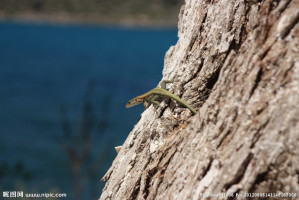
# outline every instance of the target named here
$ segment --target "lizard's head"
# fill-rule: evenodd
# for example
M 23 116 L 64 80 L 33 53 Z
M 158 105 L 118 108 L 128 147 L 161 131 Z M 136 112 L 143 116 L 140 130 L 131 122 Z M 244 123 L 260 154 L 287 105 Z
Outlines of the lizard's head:
M 126 108 L 129 108 L 133 106 L 137 105 L 141 103 L 143 103 L 143 99 L 135 98 L 131 100 L 126 104 Z

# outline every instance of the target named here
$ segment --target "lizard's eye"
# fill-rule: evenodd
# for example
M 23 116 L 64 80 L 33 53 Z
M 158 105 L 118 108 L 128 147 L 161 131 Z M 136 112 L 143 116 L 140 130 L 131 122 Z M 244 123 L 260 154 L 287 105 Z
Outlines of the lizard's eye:
M 128 101 L 130 102 L 127 102 L 126 107 L 127 108 L 131 107 L 132 101 Z
M 136 99 L 132 99 L 134 100 L 130 100 L 126 105 L 126 108 L 128 108 L 132 107 L 141 103 L 143 103 L 143 100 L 140 100 L 140 101 Z

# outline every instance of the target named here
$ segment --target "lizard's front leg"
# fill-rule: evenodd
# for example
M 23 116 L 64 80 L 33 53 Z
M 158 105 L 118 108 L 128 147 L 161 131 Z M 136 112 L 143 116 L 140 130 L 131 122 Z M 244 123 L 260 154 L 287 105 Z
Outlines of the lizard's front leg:
M 159 98 L 160 97 L 156 95 L 152 95 L 154 96 L 147 97 L 144 102 L 144 109 L 146 109 L 151 105 L 149 104 L 154 104 L 155 106 L 159 106 L 160 102 L 155 100 Z
M 172 80 L 162 80 L 161 87 L 161 88 L 166 90 L 166 84 L 169 83 L 173 83 L 174 82 L 174 78 L 170 79 Z
M 160 102 L 156 100 L 160 97 L 158 95 L 154 95 L 150 100 L 151 103 L 157 105 L 155 106 L 159 106 Z

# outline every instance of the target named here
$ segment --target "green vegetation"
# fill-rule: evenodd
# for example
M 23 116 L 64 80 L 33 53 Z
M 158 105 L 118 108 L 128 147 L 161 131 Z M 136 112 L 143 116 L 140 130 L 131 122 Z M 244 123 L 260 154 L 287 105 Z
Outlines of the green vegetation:
M 103 0 L 0 0 L 0 19 L 9 19 L 28 20 L 39 21 L 62 22 L 80 22 L 108 24 L 141 25 L 176 25 L 180 7 L 184 2 L 184 0 Z

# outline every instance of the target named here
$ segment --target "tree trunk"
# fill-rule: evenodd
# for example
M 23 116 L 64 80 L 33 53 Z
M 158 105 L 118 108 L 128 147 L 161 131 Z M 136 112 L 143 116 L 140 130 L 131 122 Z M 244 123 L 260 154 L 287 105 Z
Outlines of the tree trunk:
M 246 194 L 258 199 L 257 194 L 271 199 L 292 199 L 298 199 L 299 189 L 299 0 L 235 0 L 186 0 L 179 16 L 179 39 L 176 45 L 170 48 L 165 57 L 165 64 L 163 72 L 164 79 L 175 77 L 175 83 L 167 85 L 170 91 L 186 101 L 197 110 L 198 114 L 194 115 L 187 109 L 171 100 L 162 101 L 159 108 L 151 106 L 146 110 L 124 143 L 118 155 L 102 180 L 108 180 L 100 199 L 179 199 L 200 199 L 205 195 L 215 199 L 244 199 Z M 293 195 L 292 198 L 281 195 Z

